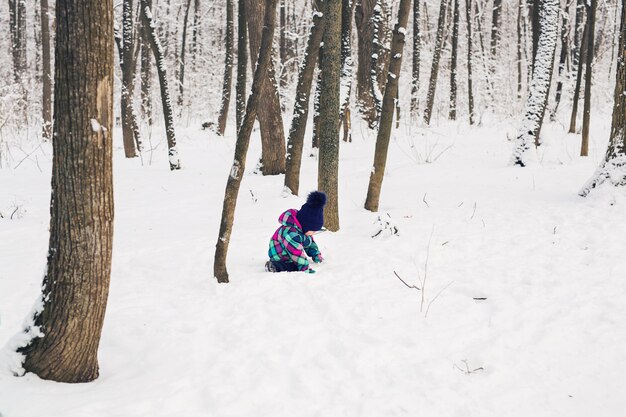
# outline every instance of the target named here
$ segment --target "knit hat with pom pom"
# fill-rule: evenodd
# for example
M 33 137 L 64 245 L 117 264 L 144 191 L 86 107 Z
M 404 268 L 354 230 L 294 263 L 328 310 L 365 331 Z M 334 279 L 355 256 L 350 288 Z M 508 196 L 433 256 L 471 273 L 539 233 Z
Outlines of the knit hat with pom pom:
M 320 231 L 324 223 L 323 213 L 323 209 L 327 199 L 325 193 L 318 191 L 313 191 L 308 195 L 306 203 L 300 209 L 296 216 L 302 227 L 304 233 L 311 231 Z

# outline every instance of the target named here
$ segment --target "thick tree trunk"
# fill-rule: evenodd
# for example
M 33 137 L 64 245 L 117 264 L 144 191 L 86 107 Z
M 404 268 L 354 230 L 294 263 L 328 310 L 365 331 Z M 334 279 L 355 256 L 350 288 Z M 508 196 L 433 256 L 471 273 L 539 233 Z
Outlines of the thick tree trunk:
M 623 91 L 626 91 L 626 1 L 622 0 L 622 5 L 617 69 L 616 74 L 616 81 L 614 93 L 614 103 L 610 136 L 609 143 L 604 161 L 592 177 L 580 192 L 581 197 L 589 194 L 591 190 L 606 182 L 611 186 L 622 187 L 626 186 L 626 96 Z
M 545 111 L 552 76 L 554 56 L 558 34 L 559 0 L 543 0 L 541 4 L 542 10 L 540 24 L 540 35 L 528 100 L 526 105 L 524 118 L 518 131 L 512 158 L 512 163 L 521 166 L 526 166 L 524 155 L 533 143 L 538 146 L 538 140 Z
M 445 26 L 446 8 L 447 8 L 448 0 L 441 0 L 440 7 L 437 32 L 430 77 L 429 86 L 427 97 L 427 102 L 424 114 L 424 121 L 427 125 L 430 124 L 431 117 L 434 104 L 435 94 L 437 83 L 437 79 L 441 54 L 443 47 L 443 38 Z
M 363 118 L 367 123 L 370 129 L 375 128 L 378 120 L 373 93 L 372 78 L 371 74 L 372 68 L 373 43 L 374 37 L 374 24 L 372 19 L 376 0 L 361 0 L 356 4 L 355 15 L 355 21 L 357 30 L 358 44 L 357 87 L 356 89 L 357 99 L 357 106 Z
M 324 223 L 326 228 L 331 231 L 339 231 L 338 192 L 339 125 L 340 95 L 341 40 L 341 0 L 327 0 L 325 15 L 325 29 L 323 39 L 324 49 L 321 70 L 320 105 L 320 133 L 318 179 L 318 189 L 327 194 L 327 203 L 324 209 Z
M 591 103 L 592 66 L 594 57 L 594 37 L 595 27 L 596 5 L 596 0 L 590 0 L 586 5 L 587 10 L 588 38 L 586 58 L 585 81 L 584 103 L 583 116 L 582 138 L 580 156 L 588 156 L 589 138 L 590 109 Z
M 218 119 L 218 135 L 223 136 L 225 131 L 227 120 L 230 101 L 232 81 L 233 58 L 234 52 L 234 13 L 233 0 L 226 0 L 227 15 L 226 22 L 226 31 L 225 46 L 226 50 L 225 59 L 225 65 L 221 107 Z
M 263 82 L 266 78 L 268 69 L 271 59 L 272 48 L 271 48 L 274 32 L 276 6 L 277 0 L 265 0 L 264 26 L 260 44 L 260 51 L 254 74 L 251 93 L 248 100 L 243 122 L 238 132 L 233 164 L 227 181 L 221 219 L 219 235 L 217 242 L 214 263 L 214 277 L 221 283 L 229 283 L 229 277 L 226 265 L 226 259 L 231 236 L 238 193 L 245 170 L 247 152 L 251 134 L 262 92 Z
M 457 58 L 458 44 L 459 22 L 459 0 L 453 0 L 454 5 L 453 20 L 452 46 L 451 59 L 450 91 L 450 103 L 449 120 L 456 120 L 457 104 L 457 83 L 456 79 L 457 73 Z
M 579 53 L 576 77 L 576 81 L 575 85 L 574 90 L 573 102 L 569 128 L 568 133 L 576 133 L 577 116 L 577 112 L 580 93 L 580 89 L 582 81 L 583 65 L 586 60 L 587 51 L 588 25 L 589 24 L 585 23 L 582 39 L 582 45 L 580 49 Z
M 285 138 L 280 101 L 273 60 L 271 60 L 262 87 L 263 105 L 258 108 L 258 118 L 260 126 L 262 146 L 262 155 L 261 159 L 263 175 L 277 175 L 285 172 Z M 248 0 L 246 4 L 246 13 L 248 20 L 251 65 L 255 65 L 259 54 L 260 42 L 263 25 L 263 18 L 265 10 L 265 1 Z
M 299 192 L 299 179 L 303 148 L 304 138 L 308 116 L 310 92 L 317 60 L 319 47 L 321 42 L 324 31 L 323 11 L 313 11 L 313 24 L 311 28 L 304 57 L 301 65 L 297 87 L 291 126 L 288 139 L 285 180 L 284 186 L 297 196 Z
M 472 85 L 472 41 L 471 0 L 466 0 L 466 12 L 467 34 L 467 65 L 468 87 L 468 112 L 470 126 L 474 124 L 474 101 Z
M 57 19 L 55 65 L 54 130 L 50 235 L 47 266 L 42 288 L 41 305 L 34 318 L 34 326 L 29 331 L 36 336 L 21 352 L 25 355 L 24 369 L 46 379 L 62 382 L 87 382 L 99 377 L 97 353 L 107 301 L 111 267 L 113 219 L 112 147 L 111 134 L 113 127 L 113 3 L 109 0 L 58 0 L 56 6 Z
M 134 132 L 132 119 L 133 115 L 133 102 L 135 64 L 134 59 L 134 29 L 133 6 L 132 0 L 123 0 L 123 13 L 122 32 L 123 36 L 122 43 L 122 82 L 121 105 L 121 110 L 123 141 L 125 154 L 126 158 L 133 158 L 138 156 L 137 147 L 136 143 L 140 143 L 139 134 L 139 132 Z
M 152 87 L 152 74 L 150 52 L 149 28 L 144 25 L 142 19 L 141 28 L 141 94 L 142 112 L 146 121 L 150 126 L 153 124 L 151 91 Z M 146 5 L 152 9 L 152 0 L 146 0 Z
M 50 140 L 52 129 L 52 84 L 51 61 L 51 43 L 50 36 L 49 13 L 48 0 L 40 0 L 41 16 L 41 28 L 42 44 L 42 83 L 43 87 L 42 96 L 42 136 L 44 140 Z
M 378 211 L 380 195 L 385 168 L 388 148 L 390 140 L 394 109 L 394 102 L 397 96 L 399 79 L 401 67 L 403 50 L 405 41 L 405 30 L 410 12 L 411 0 L 401 0 L 398 12 L 398 18 L 394 29 L 391 47 L 391 54 L 392 58 L 389 65 L 387 84 L 383 101 L 383 106 L 377 139 L 373 166 L 370 177 L 367 196 L 365 204 L 365 209 L 372 211 Z
M 236 131 L 238 131 L 241 126 L 245 112 L 246 100 L 246 84 L 247 76 L 248 54 L 247 50 L 248 46 L 247 37 L 248 37 L 247 28 L 246 17 L 245 0 L 238 0 L 238 34 L 237 57 L 237 70 L 236 93 Z
M 151 9 L 147 5 L 147 0 L 141 0 L 141 18 L 143 19 L 145 27 L 149 29 L 150 39 L 150 45 L 154 55 L 159 79 L 161 96 L 168 148 L 168 159 L 171 170 L 176 170 L 181 168 L 180 160 L 176 144 L 175 130 L 168 83 L 167 78 L 165 56 L 160 42 L 156 33 L 156 26 L 153 20 Z
M 420 59 L 421 45 L 420 22 L 420 0 L 414 0 L 413 13 L 413 51 L 412 74 L 411 103 L 410 107 L 411 117 L 416 117 L 418 110 L 418 100 L 420 76 Z

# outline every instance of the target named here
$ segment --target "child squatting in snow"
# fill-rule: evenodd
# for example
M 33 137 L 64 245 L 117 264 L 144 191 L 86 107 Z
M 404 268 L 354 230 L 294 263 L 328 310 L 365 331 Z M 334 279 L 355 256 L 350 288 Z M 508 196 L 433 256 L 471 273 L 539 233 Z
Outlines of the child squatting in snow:
M 278 220 L 281 225 L 275 232 L 270 240 L 268 253 L 270 260 L 266 262 L 265 267 L 267 272 L 304 271 L 310 273 L 316 273 L 309 266 L 307 255 L 316 263 L 322 262 L 323 258 L 313 238 L 313 234 L 321 229 L 324 223 L 323 214 L 323 209 L 326 202 L 326 196 L 323 192 L 313 191 L 308 195 L 307 200 L 300 210 L 290 209 L 281 214 Z

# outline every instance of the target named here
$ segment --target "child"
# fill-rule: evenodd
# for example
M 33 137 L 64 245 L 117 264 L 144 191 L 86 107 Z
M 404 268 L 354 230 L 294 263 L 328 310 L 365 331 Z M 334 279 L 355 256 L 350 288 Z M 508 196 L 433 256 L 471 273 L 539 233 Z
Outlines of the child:
M 315 191 L 309 194 L 305 203 L 300 210 L 290 209 L 281 214 L 278 220 L 282 224 L 271 237 L 268 254 L 270 259 L 265 265 L 266 271 L 272 272 L 295 271 L 305 271 L 309 273 L 316 273 L 309 266 L 307 255 L 316 263 L 322 262 L 323 258 L 312 236 L 315 232 L 321 230 L 323 225 L 323 208 L 326 202 L 326 196 L 323 192 Z

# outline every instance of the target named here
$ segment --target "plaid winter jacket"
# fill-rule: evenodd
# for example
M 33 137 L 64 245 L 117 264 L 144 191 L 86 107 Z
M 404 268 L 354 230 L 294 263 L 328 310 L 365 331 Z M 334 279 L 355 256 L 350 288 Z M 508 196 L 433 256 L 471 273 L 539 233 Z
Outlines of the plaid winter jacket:
M 268 253 L 270 260 L 284 262 L 294 262 L 297 266 L 298 270 L 303 271 L 309 269 L 309 262 L 307 255 L 315 261 L 321 260 L 321 254 L 318 247 L 313 238 L 304 234 L 301 226 L 296 216 L 299 210 L 291 209 L 281 214 L 278 220 L 281 225 L 273 235 L 270 241 Z

